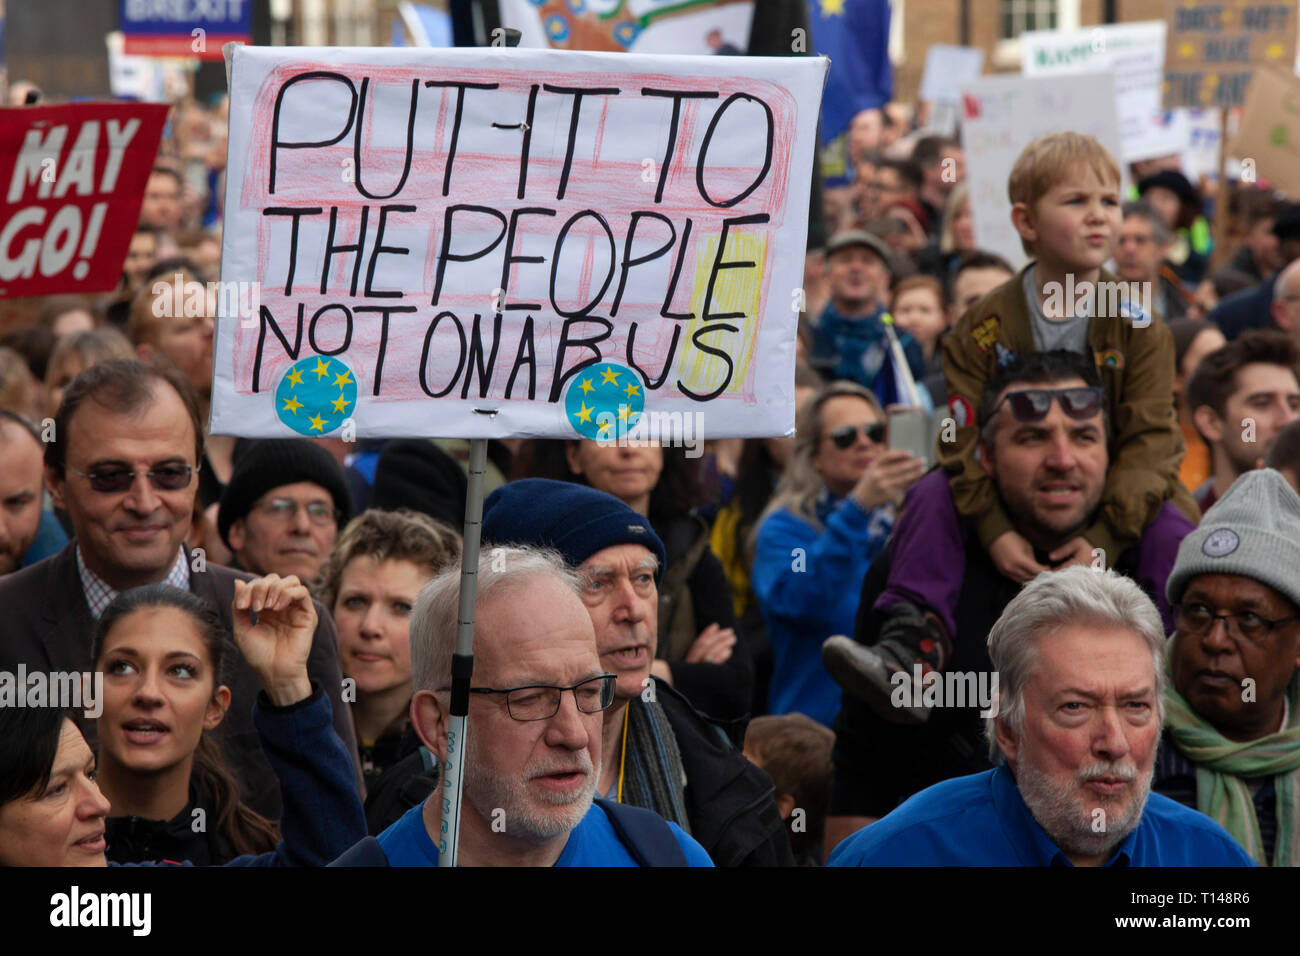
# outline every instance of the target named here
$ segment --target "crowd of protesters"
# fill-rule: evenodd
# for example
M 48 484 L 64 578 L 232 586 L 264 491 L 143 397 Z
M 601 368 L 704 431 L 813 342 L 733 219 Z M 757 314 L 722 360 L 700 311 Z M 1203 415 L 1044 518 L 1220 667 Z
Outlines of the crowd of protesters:
M 849 130 L 851 183 L 822 190 L 827 242 L 807 255 L 796 370 L 797 433 L 785 438 L 709 441 L 701 458 L 674 447 L 533 439 L 490 442 L 460 853 L 468 865 L 1233 865 L 1300 865 L 1300 676 L 1300 204 L 1258 182 L 1216 190 L 1181 173 L 1177 155 L 1121 167 L 1093 138 L 1068 132 L 1038 138 L 1020 155 L 1007 183 L 1026 266 L 977 246 L 960 138 L 916 128 L 905 106 L 861 112 Z M 441 851 L 440 769 L 448 754 L 449 698 L 467 484 L 463 440 L 246 439 L 209 434 L 215 313 L 175 309 L 175 284 L 218 278 L 227 108 L 220 100 L 174 106 L 117 288 L 108 295 L 0 302 L 0 672 L 102 674 L 98 710 L 0 706 L 0 865 L 436 865 Z M 929 462 L 891 440 L 891 412 L 916 404 L 931 421 Z M 1060 304 L 1052 284 L 1138 283 L 1150 298 Z

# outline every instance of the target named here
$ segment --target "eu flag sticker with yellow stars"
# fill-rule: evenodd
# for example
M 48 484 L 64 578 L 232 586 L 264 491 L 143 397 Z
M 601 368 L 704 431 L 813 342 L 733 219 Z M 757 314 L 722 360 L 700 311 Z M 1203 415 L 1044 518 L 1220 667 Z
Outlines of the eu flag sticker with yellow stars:
M 299 434 L 310 437 L 330 434 L 354 413 L 357 399 L 357 383 L 349 366 L 337 359 L 314 355 L 297 361 L 285 372 L 275 392 L 275 408 L 279 420 Z
M 583 369 L 573 377 L 567 389 L 565 400 L 566 419 L 579 435 L 593 440 L 614 440 L 628 433 L 641 417 L 645 406 L 644 388 L 637 375 L 625 366 L 610 362 L 602 362 Z

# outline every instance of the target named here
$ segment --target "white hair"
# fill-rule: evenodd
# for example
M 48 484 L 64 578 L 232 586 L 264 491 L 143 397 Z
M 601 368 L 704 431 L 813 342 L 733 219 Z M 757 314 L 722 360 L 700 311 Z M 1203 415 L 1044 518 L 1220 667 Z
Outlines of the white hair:
M 999 700 L 995 710 L 1010 730 L 1019 734 L 1025 716 L 1024 689 L 1035 664 L 1037 639 L 1050 637 L 1072 623 L 1126 629 L 1141 638 L 1150 650 L 1155 674 L 1157 723 L 1163 727 L 1165 674 L 1163 664 L 1166 642 L 1163 622 L 1154 604 L 1135 582 L 1113 571 L 1074 566 L 1062 570 L 1042 572 L 1009 603 L 990 631 L 987 642 L 993 668 L 998 676 Z M 995 734 L 995 716 L 985 719 L 990 757 L 995 764 L 1003 759 Z
M 459 612 L 461 565 L 459 561 L 446 567 L 423 587 L 411 612 L 409 629 L 413 690 L 436 691 L 450 684 L 452 657 L 455 646 Z M 518 590 L 525 582 L 538 578 L 547 578 L 557 581 L 577 595 L 581 595 L 580 578 L 568 568 L 560 554 L 554 550 L 528 546 L 510 546 L 485 549 L 479 557 L 475 603 L 476 620 L 488 604 Z

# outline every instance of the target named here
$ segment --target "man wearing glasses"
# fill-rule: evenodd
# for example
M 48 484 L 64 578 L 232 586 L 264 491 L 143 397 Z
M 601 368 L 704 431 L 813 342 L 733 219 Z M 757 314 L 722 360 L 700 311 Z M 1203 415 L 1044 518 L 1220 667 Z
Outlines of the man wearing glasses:
M 1184 540 L 1168 584 L 1168 598 L 1176 603 L 1177 629 L 1168 650 L 1171 685 L 1166 691 L 1166 727 L 1156 762 L 1153 790 L 1214 817 L 1260 865 L 1300 866 L 1300 822 L 1295 818 L 1300 767 L 1300 682 L 1296 676 L 1300 655 L 1300 497 L 1276 470 L 1263 469 L 1243 473 L 1205 515 L 1199 528 Z
M 165 583 L 189 590 L 213 604 L 229 633 L 235 580 L 251 577 L 208 562 L 200 552 L 189 553 L 183 545 L 191 526 L 197 490 L 197 464 L 203 452 L 198 406 L 190 385 L 173 367 L 154 367 L 135 360 L 113 360 L 94 365 L 78 376 L 66 390 L 55 418 L 55 439 L 45 446 L 45 480 L 55 505 L 68 512 L 76 540 L 51 557 L 0 580 L 0 670 L 14 671 L 20 662 L 32 671 L 87 672 L 91 669 L 91 636 L 95 622 L 118 592 L 147 584 Z M 276 779 L 262 751 L 251 713 L 261 684 L 232 644 L 222 682 L 230 686 L 232 704 L 221 736 L 231 768 L 242 785 L 246 802 L 261 814 L 278 819 L 281 804 Z M 335 632 L 329 614 L 317 605 L 318 624 L 308 665 L 308 673 L 330 698 L 334 725 L 343 741 L 355 741 L 350 710 L 340 699 L 342 683 Z M 95 724 L 74 714 L 92 748 L 97 738 Z
M 484 550 L 478 566 L 473 649 L 474 665 L 469 706 L 458 854 L 463 866 L 564 866 L 713 865 L 702 847 L 681 829 L 645 810 L 594 800 L 600 764 L 604 713 L 613 704 L 617 676 L 602 668 L 592 624 L 580 596 L 582 584 L 555 552 L 515 547 Z M 411 614 L 412 723 L 424 743 L 443 764 L 447 758 L 451 673 L 458 619 L 461 568 L 458 562 L 426 584 Z M 441 787 L 377 837 L 365 839 L 334 865 L 437 866 L 443 830 Z
M 272 439 L 257 442 L 238 461 L 222 497 L 218 518 L 218 531 L 235 555 L 236 567 L 257 574 L 297 575 L 303 582 L 314 582 L 330 552 L 340 525 L 347 521 L 352 506 L 344 472 L 330 452 L 306 439 Z
M 595 762 L 599 793 L 611 802 L 646 808 L 689 831 L 718 866 L 793 866 L 793 858 L 770 778 L 746 759 L 727 729 L 698 712 L 684 696 L 651 672 L 657 650 L 658 587 L 664 572 L 665 550 L 648 519 L 612 495 L 576 483 L 527 478 L 499 487 L 485 502 L 482 531 L 486 555 L 494 544 L 509 543 L 554 548 L 583 576 L 582 600 L 593 627 L 602 670 L 616 675 L 615 702 L 603 715 L 602 758 Z

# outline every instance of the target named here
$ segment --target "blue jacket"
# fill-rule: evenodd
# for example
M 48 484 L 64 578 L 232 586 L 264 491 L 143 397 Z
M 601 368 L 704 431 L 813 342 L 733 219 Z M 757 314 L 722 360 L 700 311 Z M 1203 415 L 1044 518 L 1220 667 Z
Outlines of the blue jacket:
M 825 528 L 821 531 L 784 508 L 765 518 L 758 532 L 752 575 L 752 586 L 767 624 L 773 651 L 773 672 L 769 692 L 769 711 L 774 714 L 800 712 L 830 727 L 840 706 L 840 689 L 821 664 L 821 644 L 832 635 L 853 633 L 861 586 L 870 565 L 887 540 L 895 517 L 892 505 L 866 512 L 851 498 L 837 499 L 825 491 L 816 508 Z
M 283 808 L 280 823 L 282 839 L 274 851 L 258 855 L 244 855 L 231 860 L 226 866 L 288 867 L 326 865 L 366 835 L 365 815 L 357 791 L 351 757 L 333 727 L 330 700 L 315 684 L 311 696 L 287 708 L 272 707 L 263 693 L 258 695 L 253 718 L 264 751 L 279 781 Z M 129 864 L 124 865 L 176 865 L 176 860 L 159 863 Z
M 1010 771 L 1004 766 L 986 772 L 946 780 L 916 794 L 886 816 L 843 841 L 832 853 L 827 866 L 1013 866 L 1066 867 L 1073 866 L 1029 811 Z M 1215 820 L 1152 792 L 1137 826 L 1117 847 L 1106 866 L 1255 866 L 1254 861 Z
M 1230 342 L 1243 332 L 1260 328 L 1277 328 L 1270 311 L 1278 272 L 1258 284 L 1234 293 L 1221 300 L 1208 316 L 1209 320 L 1217 325 Z
M 854 381 L 873 391 L 883 406 L 896 403 L 898 389 L 891 364 L 887 362 L 889 343 L 881 318 L 886 312 L 882 309 L 867 317 L 850 319 L 839 315 L 833 302 L 828 304 L 814 325 L 811 364 L 827 373 L 832 378 Z M 909 333 L 895 327 L 913 378 L 919 384 L 925 376 L 925 364 L 921 347 Z

